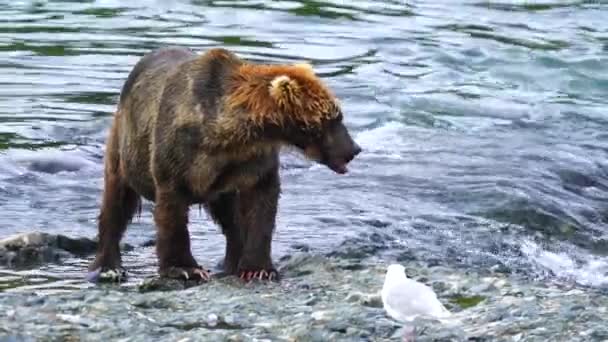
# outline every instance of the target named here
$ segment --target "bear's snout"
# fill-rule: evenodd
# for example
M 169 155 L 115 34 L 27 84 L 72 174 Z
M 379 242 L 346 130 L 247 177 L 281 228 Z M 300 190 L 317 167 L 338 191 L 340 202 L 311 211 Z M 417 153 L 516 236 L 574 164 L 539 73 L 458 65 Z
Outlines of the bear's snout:
M 339 174 L 344 174 L 348 172 L 347 165 L 349 163 L 359 154 L 362 152 L 362 148 L 357 144 L 353 142 L 352 147 L 349 152 L 345 153 L 341 156 L 335 155 L 327 159 L 325 163 L 330 169 Z
M 356 156 L 362 152 L 362 149 L 358 144 L 354 143 L 354 146 L 353 151 L 351 156 L 347 158 L 346 162 L 348 163 L 353 160 Z

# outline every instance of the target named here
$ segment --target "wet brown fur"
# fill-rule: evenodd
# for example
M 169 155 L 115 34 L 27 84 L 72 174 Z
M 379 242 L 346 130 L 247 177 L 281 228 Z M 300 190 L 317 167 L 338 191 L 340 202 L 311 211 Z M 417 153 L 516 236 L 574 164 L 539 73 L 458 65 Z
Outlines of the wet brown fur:
M 104 192 L 99 218 L 99 250 L 91 268 L 113 269 L 120 266 L 119 242 L 129 222 L 140 206 L 140 196 L 155 202 L 154 219 L 157 229 L 157 252 L 160 274 L 166 274 L 168 269 L 175 268 L 189 272 L 199 266 L 191 254 L 188 227 L 188 211 L 191 204 L 202 204 L 222 230 L 227 239 L 224 267 L 229 274 L 252 270 L 274 270 L 270 255 L 280 188 L 278 171 L 280 146 L 287 144 L 286 135 L 301 134 L 303 140 L 319 134 L 325 123 L 341 116 L 336 99 L 308 65 L 257 65 L 246 63 L 225 49 L 213 49 L 199 56 L 184 48 L 166 48 L 149 53 L 134 67 L 123 87 L 118 108 L 108 136 L 105 157 Z M 311 158 L 320 159 L 318 147 L 309 144 L 304 150 Z

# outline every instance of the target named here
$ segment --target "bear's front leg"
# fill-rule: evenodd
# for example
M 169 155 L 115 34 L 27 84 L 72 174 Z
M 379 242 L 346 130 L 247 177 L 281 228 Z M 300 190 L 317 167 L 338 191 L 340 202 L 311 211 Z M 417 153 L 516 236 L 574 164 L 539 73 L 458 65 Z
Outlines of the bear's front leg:
M 156 246 L 159 263 L 159 274 L 164 277 L 189 280 L 190 279 L 201 280 L 205 281 L 209 280 L 209 273 L 198 265 L 191 253 L 190 240 L 188 229 L 187 230 L 189 205 L 187 201 L 175 191 L 157 190 L 154 212 L 154 218 L 157 229 L 157 242 Z
M 279 276 L 278 272 L 274 267 L 271 258 L 271 245 L 275 224 L 280 188 L 278 169 L 263 179 L 254 187 L 240 192 L 238 201 L 239 213 L 238 221 L 241 231 L 242 241 L 244 241 L 242 254 L 237 269 L 238 275 L 245 280 L 259 279 L 278 280 Z
M 106 172 L 104 183 L 105 185 L 102 204 L 99 216 L 98 231 L 99 229 L 99 239 L 98 248 L 94 262 L 90 266 L 86 279 L 93 282 L 117 282 L 123 280 L 126 276 L 126 272 L 121 266 L 121 257 L 119 244 L 123 234 L 126 229 L 129 222 L 138 208 L 139 202 L 139 197 L 135 191 L 131 188 L 117 175 L 110 172 Z

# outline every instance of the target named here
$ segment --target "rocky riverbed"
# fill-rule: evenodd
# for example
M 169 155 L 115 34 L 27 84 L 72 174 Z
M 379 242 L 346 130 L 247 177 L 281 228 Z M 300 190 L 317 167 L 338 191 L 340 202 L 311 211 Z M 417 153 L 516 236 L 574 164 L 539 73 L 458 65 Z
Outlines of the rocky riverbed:
M 391 260 L 354 252 L 352 243 L 347 243 L 331 254 L 323 254 L 305 250 L 282 258 L 278 263 L 284 277 L 280 283 L 244 283 L 234 277 L 217 276 L 211 282 L 199 285 L 158 280 L 151 275 L 137 286 L 103 285 L 61 293 L 4 293 L 0 298 L 0 341 L 86 341 L 107 340 L 134 341 L 166 340 L 177 341 L 365 341 L 402 340 L 404 331 L 411 328 L 389 318 L 384 312 L 379 294 L 386 266 Z M 414 322 L 416 341 L 600 341 L 608 339 L 608 299 L 602 291 L 522 279 L 517 276 L 490 270 L 481 272 L 424 263 L 416 260 L 402 260 L 409 276 L 432 286 L 441 300 L 454 315 L 450 320 L 443 322 L 420 319 Z

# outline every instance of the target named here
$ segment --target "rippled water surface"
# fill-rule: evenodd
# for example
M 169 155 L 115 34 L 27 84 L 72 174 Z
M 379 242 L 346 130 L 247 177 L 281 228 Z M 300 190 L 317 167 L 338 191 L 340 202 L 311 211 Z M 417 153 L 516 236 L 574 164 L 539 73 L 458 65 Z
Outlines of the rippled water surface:
M 364 151 L 352 164 L 348 176 L 338 176 L 293 154 L 284 154 L 282 172 L 283 188 L 274 253 L 278 256 L 290 252 L 293 244 L 305 242 L 315 249 L 327 250 L 349 238 L 389 247 L 385 258 L 418 258 L 459 267 L 481 268 L 500 267 L 532 277 L 543 277 L 593 286 L 608 286 L 608 269 L 608 4 L 602 1 L 198 1 L 0 1 L 0 236 L 37 230 L 76 236 L 94 237 L 101 192 L 104 142 L 120 89 L 131 68 L 144 53 L 161 46 L 182 44 L 198 51 L 223 46 L 252 61 L 272 63 L 310 61 L 342 100 L 347 123 Z M 75 259 L 33 271 L 0 270 L 0 284 L 21 283 L 20 289 L 82 286 L 81 278 L 89 260 Z M 216 264 L 223 252 L 223 237 L 202 211 L 191 210 L 194 256 L 206 265 Z M 154 273 L 156 262 L 152 246 L 127 253 L 124 264 L 133 275 L 146 276 Z M 131 225 L 125 241 L 138 245 L 155 236 L 148 202 L 141 217 Z

